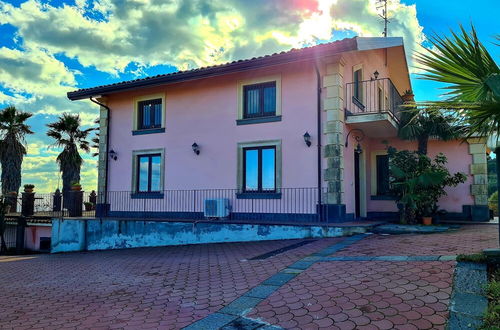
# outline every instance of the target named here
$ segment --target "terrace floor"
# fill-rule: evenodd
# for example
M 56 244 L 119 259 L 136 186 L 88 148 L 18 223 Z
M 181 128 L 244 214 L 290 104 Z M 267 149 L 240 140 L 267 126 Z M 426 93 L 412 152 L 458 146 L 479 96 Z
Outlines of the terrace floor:
M 185 327 L 192 329 L 269 329 L 273 328 L 330 329 L 417 329 L 444 328 L 448 316 L 447 312 L 455 263 L 453 256 L 462 253 L 470 253 L 497 246 L 498 230 L 497 225 L 469 225 L 455 231 L 424 235 L 359 235 L 348 237 L 313 240 L 271 241 L 198 245 L 62 254 L 0 257 L 0 329 L 74 329 L 78 328 L 107 329 L 115 328 L 134 329 L 179 329 Z

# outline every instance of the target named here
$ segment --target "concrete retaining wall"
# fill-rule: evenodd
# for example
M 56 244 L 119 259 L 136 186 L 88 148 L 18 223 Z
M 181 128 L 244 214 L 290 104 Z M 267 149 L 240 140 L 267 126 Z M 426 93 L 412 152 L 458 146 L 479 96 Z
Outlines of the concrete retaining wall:
M 200 222 L 196 223 L 125 220 L 97 220 L 91 219 L 68 220 L 53 219 L 52 234 L 52 253 L 77 251 L 114 249 L 192 244 L 270 240 L 310 238 L 336 237 L 366 232 L 370 226 L 345 226 L 341 227 L 323 226 L 279 225 L 253 224 L 237 224 Z

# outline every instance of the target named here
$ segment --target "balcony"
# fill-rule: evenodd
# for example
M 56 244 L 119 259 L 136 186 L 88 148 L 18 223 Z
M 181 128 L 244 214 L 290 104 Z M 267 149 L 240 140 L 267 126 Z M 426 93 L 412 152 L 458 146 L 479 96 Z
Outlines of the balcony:
M 347 83 L 345 90 L 345 105 L 346 123 L 354 127 L 362 129 L 368 136 L 377 137 L 388 137 L 393 136 L 397 133 L 400 117 L 400 107 L 403 103 L 402 97 L 392 82 L 389 78 L 378 79 Z

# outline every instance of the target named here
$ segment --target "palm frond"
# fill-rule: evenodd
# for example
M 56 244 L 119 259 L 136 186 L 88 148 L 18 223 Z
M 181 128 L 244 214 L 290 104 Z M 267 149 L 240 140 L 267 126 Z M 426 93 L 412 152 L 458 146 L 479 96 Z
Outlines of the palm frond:
M 446 100 L 441 101 L 433 101 L 419 102 L 418 106 L 424 107 L 431 113 L 438 113 L 444 110 L 453 113 L 453 119 L 467 131 L 467 136 L 477 135 L 486 136 L 500 133 L 500 68 L 488 51 L 478 38 L 476 29 L 472 25 L 469 33 L 460 25 L 460 32 L 456 33 L 452 31 L 450 36 L 442 37 L 435 35 L 429 39 L 434 49 L 429 49 L 424 53 L 418 53 L 416 57 L 417 61 L 426 72 L 421 74 L 421 78 L 441 82 L 447 84 L 441 88 L 445 91 Z

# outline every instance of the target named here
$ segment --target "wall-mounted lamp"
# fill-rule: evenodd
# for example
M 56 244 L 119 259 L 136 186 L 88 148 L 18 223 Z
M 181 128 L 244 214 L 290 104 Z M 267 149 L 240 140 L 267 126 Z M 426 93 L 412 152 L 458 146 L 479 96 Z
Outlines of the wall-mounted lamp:
M 109 152 L 109 157 L 115 161 L 117 160 L 117 154 L 112 148 Z
M 354 151 L 355 153 L 360 154 L 362 153 L 362 149 L 360 144 L 358 141 L 358 143 L 355 150 Z
M 309 147 L 310 147 L 312 143 L 311 142 L 311 138 L 310 134 L 306 131 L 307 132 L 303 135 L 304 141 L 308 148 Z
M 375 78 L 375 80 L 377 80 L 379 76 L 379 72 L 376 70 L 373 74 Z
M 198 155 L 200 154 L 200 149 L 197 143 L 196 142 L 192 144 L 192 149 L 195 154 Z
M 364 132 L 360 129 L 356 129 L 356 128 L 349 131 L 347 136 L 346 138 L 345 145 L 346 149 L 348 147 L 349 137 L 352 135 L 354 138 L 358 143 L 355 150 L 354 151 L 359 154 L 363 152 L 362 151 L 360 143 L 364 138 L 365 136 Z

